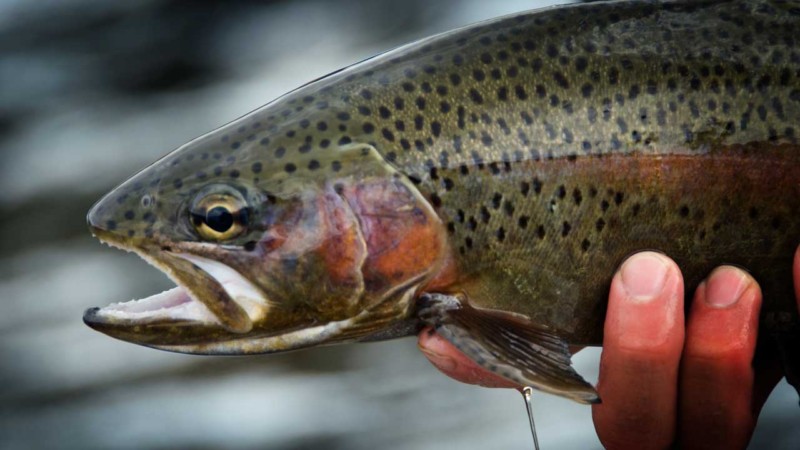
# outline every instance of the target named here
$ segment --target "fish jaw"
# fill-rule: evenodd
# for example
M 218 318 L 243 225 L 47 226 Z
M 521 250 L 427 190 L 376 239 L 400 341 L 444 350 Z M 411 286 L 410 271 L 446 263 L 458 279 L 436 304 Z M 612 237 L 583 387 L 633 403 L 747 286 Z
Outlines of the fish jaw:
M 174 352 L 194 354 L 224 354 L 267 353 L 323 344 L 338 327 L 317 327 L 314 319 L 302 314 L 294 314 L 287 320 L 286 311 L 282 311 L 281 320 L 267 320 L 269 309 L 279 307 L 267 299 L 261 291 L 243 276 L 223 263 L 168 247 L 127 240 L 107 230 L 92 226 L 93 233 L 103 242 L 112 247 L 135 253 L 170 277 L 179 286 L 149 297 L 87 309 L 82 319 L 89 327 L 123 341 Z M 254 350 L 253 341 L 270 343 Z
M 83 319 L 87 325 L 110 336 L 138 344 L 151 345 L 158 343 L 193 342 L 220 337 L 225 334 L 239 334 L 251 331 L 254 323 L 251 317 L 258 317 L 260 313 L 251 307 L 245 308 L 237 301 L 244 298 L 243 293 L 251 293 L 255 287 L 242 276 L 235 276 L 232 269 L 225 271 L 212 261 L 206 261 L 202 258 L 172 251 L 168 244 L 157 245 L 156 240 L 130 239 L 90 223 L 93 234 L 109 246 L 135 253 L 163 272 L 177 284 L 175 288 L 141 299 L 87 309 Z

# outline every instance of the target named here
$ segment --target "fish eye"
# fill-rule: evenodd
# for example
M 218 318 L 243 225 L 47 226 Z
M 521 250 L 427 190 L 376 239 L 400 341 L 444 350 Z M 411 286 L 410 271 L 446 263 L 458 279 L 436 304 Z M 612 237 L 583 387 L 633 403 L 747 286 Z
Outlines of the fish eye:
M 207 240 L 220 241 L 230 240 L 240 235 L 245 231 L 249 217 L 249 210 L 241 199 L 230 195 L 220 194 L 212 194 L 202 198 L 192 207 L 190 214 L 192 224 L 200 237 Z

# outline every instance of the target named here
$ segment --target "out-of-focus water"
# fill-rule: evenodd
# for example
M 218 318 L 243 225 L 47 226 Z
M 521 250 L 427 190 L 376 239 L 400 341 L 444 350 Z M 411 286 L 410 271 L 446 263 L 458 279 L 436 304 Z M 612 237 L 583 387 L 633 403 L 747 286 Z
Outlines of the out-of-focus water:
M 498 15 L 545 5 L 543 1 L 423 0 L 389 0 L 230 2 L 187 2 L 160 0 L 113 2 L 98 0 L 38 1 L 0 0 L 0 448 L 344 448 L 441 449 L 525 448 L 531 446 L 526 413 L 518 392 L 461 386 L 436 372 L 417 351 L 414 340 L 326 348 L 266 357 L 219 358 L 168 354 L 116 341 L 84 327 L 80 318 L 85 307 L 149 295 L 172 286 L 164 276 L 135 257 L 98 245 L 85 230 L 84 215 L 95 199 L 131 174 L 181 144 L 259 106 L 294 87 L 340 67 L 414 39 Z M 534 398 L 540 442 L 544 448 L 598 448 L 589 408 L 541 394 Z M 753 448 L 796 448 L 799 441 L 797 397 L 783 384 L 772 396 L 758 429 Z M 596 382 L 599 350 L 587 350 L 576 356 L 577 370 Z

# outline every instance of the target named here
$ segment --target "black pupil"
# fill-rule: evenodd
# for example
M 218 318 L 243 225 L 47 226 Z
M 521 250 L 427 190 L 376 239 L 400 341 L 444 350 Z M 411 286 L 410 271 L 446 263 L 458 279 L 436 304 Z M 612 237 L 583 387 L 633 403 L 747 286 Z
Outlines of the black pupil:
M 215 231 L 222 233 L 228 231 L 233 226 L 234 218 L 230 211 L 223 207 L 219 206 L 211 209 L 212 210 L 207 211 L 205 221 L 206 225 Z

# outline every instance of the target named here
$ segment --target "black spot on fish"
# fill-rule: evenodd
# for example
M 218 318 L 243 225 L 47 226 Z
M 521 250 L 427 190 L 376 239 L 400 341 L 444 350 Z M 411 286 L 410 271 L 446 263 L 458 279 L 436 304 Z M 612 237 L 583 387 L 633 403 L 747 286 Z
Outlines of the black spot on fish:
M 565 89 L 569 89 L 569 83 L 567 79 L 563 73 L 559 72 L 553 72 L 553 77 L 557 84 L 561 87 Z
M 471 100 L 476 104 L 483 104 L 484 99 L 483 98 L 481 94 L 475 89 L 470 89 L 469 94 Z
M 497 192 L 493 195 L 492 200 L 492 205 L 494 209 L 499 209 L 503 196 L 499 193 Z
M 532 180 L 532 184 L 534 191 L 535 194 L 540 194 L 542 189 L 543 184 L 542 183 L 537 177 Z
M 489 211 L 485 206 L 481 206 L 480 211 L 480 216 L 483 223 L 488 223 L 491 217 L 491 213 Z
M 580 189 L 576 188 L 573 191 L 572 196 L 574 201 L 576 205 L 580 205 L 582 201 L 583 197 L 581 192 Z
M 497 94 L 498 100 L 503 101 L 507 101 L 508 99 L 508 91 L 507 87 L 503 86 L 502 85 L 499 89 L 498 87 Z
M 432 193 L 431 195 L 430 193 L 430 200 L 432 205 L 436 208 L 437 208 L 441 207 L 442 203 L 442 201 L 440 197 L 436 193 Z
M 512 203 L 508 201 L 505 201 L 503 207 L 504 205 L 504 211 L 508 217 L 513 217 L 513 216 L 515 209 Z
M 441 133 L 442 126 L 441 125 L 438 121 L 432 121 L 430 127 L 431 125 L 431 131 L 434 137 L 439 137 Z
M 589 83 L 585 83 L 581 88 L 582 95 L 585 99 L 591 97 L 593 89 L 593 85 Z
M 520 216 L 518 219 L 517 223 L 520 229 L 526 229 L 529 223 L 530 219 L 528 216 Z
M 562 229 L 561 233 L 562 237 L 564 237 L 568 236 L 572 228 L 571 224 L 569 222 L 565 221 L 562 224 Z
M 603 218 L 599 218 L 596 222 L 595 226 L 597 231 L 599 232 L 603 231 L 604 228 L 606 224 L 605 220 Z

